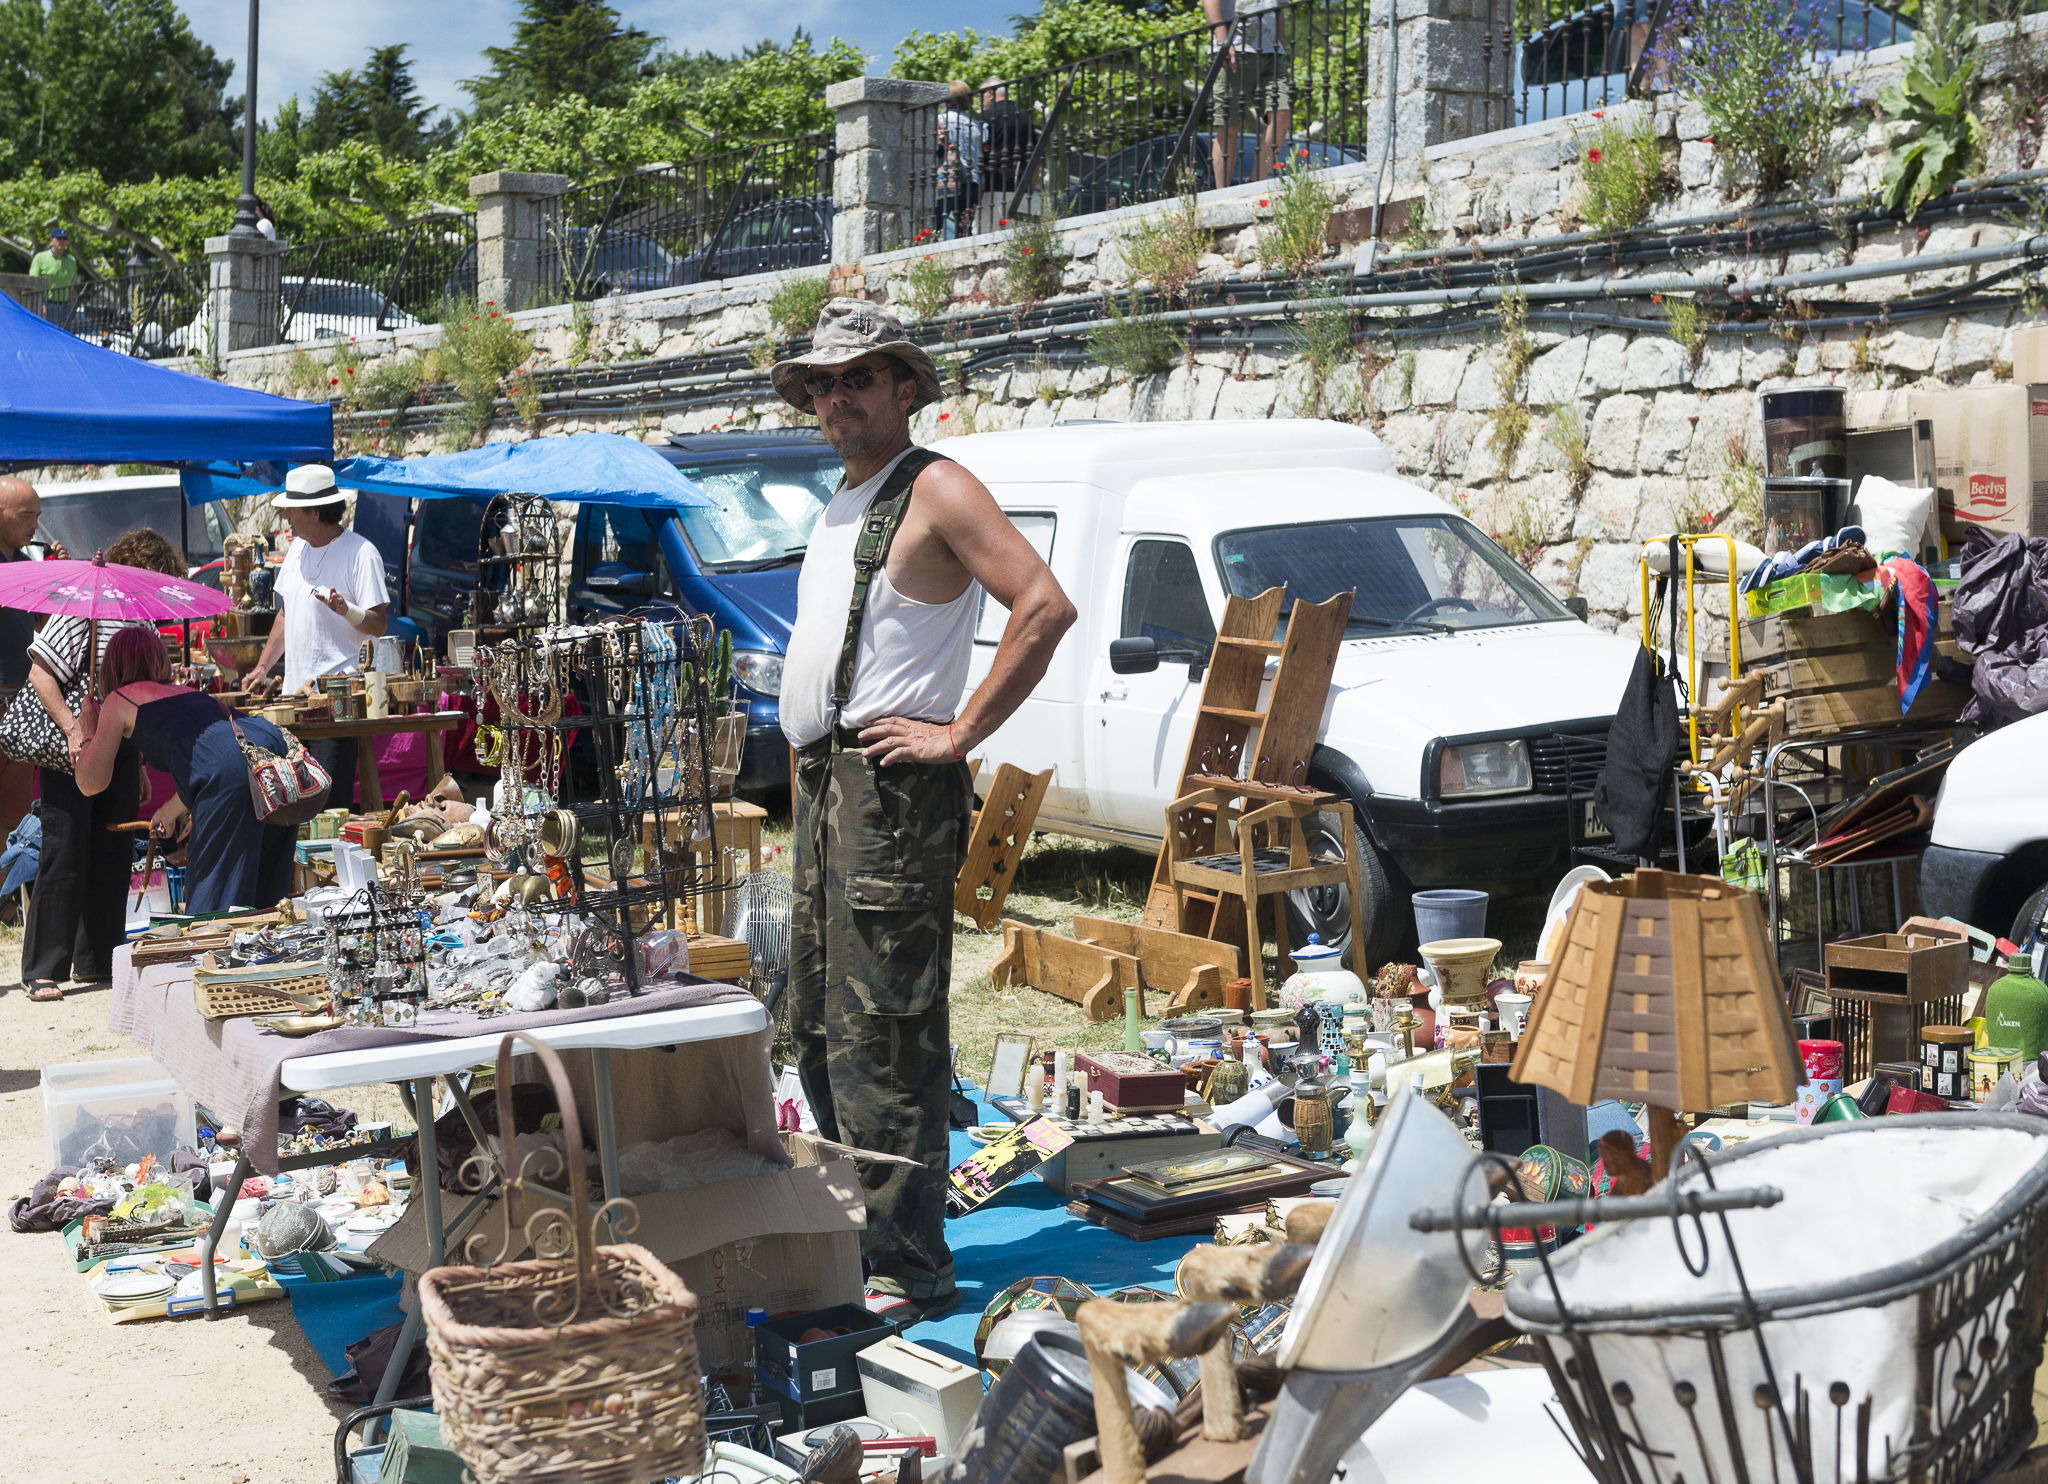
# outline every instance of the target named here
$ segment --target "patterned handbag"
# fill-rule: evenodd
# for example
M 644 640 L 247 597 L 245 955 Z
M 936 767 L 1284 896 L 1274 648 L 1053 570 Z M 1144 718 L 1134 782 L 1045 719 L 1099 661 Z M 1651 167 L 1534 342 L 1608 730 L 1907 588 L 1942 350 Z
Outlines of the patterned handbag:
M 296 735 L 282 730 L 286 751 L 281 755 L 253 744 L 243 732 L 233 710 L 222 701 L 222 709 L 229 720 L 242 753 L 249 765 L 251 797 L 256 817 L 265 823 L 292 828 L 314 817 L 325 807 L 333 783 L 330 773 L 306 751 Z
M 75 770 L 65 734 L 46 708 L 33 682 L 22 685 L 0 720 L 0 754 L 40 767 L 69 774 Z M 64 698 L 74 717 L 81 712 L 88 687 L 87 676 L 80 674 L 63 691 Z

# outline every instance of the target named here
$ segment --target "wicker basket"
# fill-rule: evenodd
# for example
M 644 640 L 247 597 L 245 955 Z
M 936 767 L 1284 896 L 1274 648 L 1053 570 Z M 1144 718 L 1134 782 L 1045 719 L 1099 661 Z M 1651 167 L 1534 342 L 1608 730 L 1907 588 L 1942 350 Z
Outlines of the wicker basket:
M 240 1016 L 303 1013 L 316 1001 L 324 1007 L 329 992 L 325 964 L 318 960 L 227 969 L 202 966 L 194 970 L 194 999 L 199 1014 L 207 1020 L 221 1020 Z
M 566 1217 L 550 1206 L 533 1219 L 566 1227 L 572 1248 L 565 1256 L 431 1269 L 419 1280 L 419 1298 L 432 1365 L 432 1391 L 444 1438 L 478 1484 L 645 1484 L 647 1480 L 700 1472 L 705 1438 L 694 1330 L 697 1300 L 676 1276 L 637 1244 L 596 1245 L 576 1101 L 556 1052 L 531 1037 L 512 1032 L 499 1043 L 497 1092 L 500 1129 L 514 1127 L 509 1093 L 514 1042 L 524 1041 L 546 1069 L 562 1113 L 571 1203 Z M 523 1222 L 525 1168 L 500 1171 L 506 1195 L 500 1204 L 499 1259 L 524 1246 L 535 1231 Z

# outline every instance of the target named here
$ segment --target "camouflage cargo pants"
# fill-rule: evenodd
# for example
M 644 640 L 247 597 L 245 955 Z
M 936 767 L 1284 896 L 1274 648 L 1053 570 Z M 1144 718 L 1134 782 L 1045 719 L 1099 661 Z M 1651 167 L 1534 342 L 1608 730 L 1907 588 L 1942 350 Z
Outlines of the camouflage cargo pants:
M 791 927 L 790 1022 L 802 1083 L 823 1134 L 854 1146 L 910 1158 L 923 1167 L 875 1163 L 864 1173 L 868 1218 L 864 1247 L 874 1287 L 918 1300 L 952 1292 L 953 1261 L 943 1233 L 951 1074 L 947 991 L 951 968 L 953 884 L 964 852 L 971 802 L 968 771 L 962 764 L 877 766 L 857 750 L 844 751 L 829 738 L 797 753 L 794 783 L 794 908 Z

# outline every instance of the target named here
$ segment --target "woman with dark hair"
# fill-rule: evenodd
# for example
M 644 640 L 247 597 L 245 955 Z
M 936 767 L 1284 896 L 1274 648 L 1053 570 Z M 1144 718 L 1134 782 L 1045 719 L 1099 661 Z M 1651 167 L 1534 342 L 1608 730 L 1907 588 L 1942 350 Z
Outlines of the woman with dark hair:
M 22 952 L 22 982 L 31 1000 L 62 999 L 62 983 L 68 976 L 84 984 L 111 979 L 113 951 L 126 937 L 125 899 L 133 869 L 129 838 L 107 834 L 110 826 L 133 821 L 142 801 L 142 773 L 133 748 L 128 748 L 96 797 L 80 793 L 70 769 L 38 768 L 42 829 L 41 857 L 30 900 Z M 100 660 L 117 634 L 136 627 L 162 648 L 153 627 L 59 615 L 48 620 L 30 647 L 30 682 L 69 744 L 73 762 L 86 741 L 86 728 L 64 693 L 95 665 L 87 650 L 96 630 Z M 184 577 L 187 568 L 177 548 L 153 529 L 127 531 L 104 550 L 108 563 Z
M 185 911 L 198 913 L 237 907 L 265 907 L 290 894 L 295 830 L 265 824 L 254 814 L 249 768 L 236 737 L 236 726 L 252 745 L 280 754 L 286 747 L 280 731 L 268 721 L 239 716 L 212 696 L 170 682 L 170 668 L 163 644 L 149 631 L 128 628 L 108 646 L 101 670 L 108 698 L 91 719 L 92 737 L 78 757 L 76 787 L 90 797 L 109 787 L 119 773 L 121 752 L 133 741 L 147 761 L 176 780 L 177 797 L 152 817 L 151 833 L 168 845 L 184 836 L 187 862 Z

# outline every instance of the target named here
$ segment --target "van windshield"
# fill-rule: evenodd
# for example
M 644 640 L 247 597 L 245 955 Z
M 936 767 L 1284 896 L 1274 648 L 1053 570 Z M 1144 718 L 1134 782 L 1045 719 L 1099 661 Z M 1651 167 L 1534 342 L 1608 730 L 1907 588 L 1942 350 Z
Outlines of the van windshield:
M 718 503 L 716 507 L 679 511 L 680 524 L 701 569 L 709 571 L 745 571 L 799 564 L 812 530 L 840 482 L 844 463 L 830 450 L 805 450 L 740 461 L 678 466 L 681 472 Z
M 1502 551 L 1466 522 L 1446 516 L 1408 516 L 1239 530 L 1223 533 L 1214 544 L 1226 592 L 1245 598 L 1284 584 L 1291 598 L 1320 603 L 1339 592 L 1356 590 L 1347 631 L 1354 636 L 1393 630 L 1451 631 L 1570 619 L 1564 606 Z

